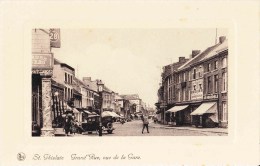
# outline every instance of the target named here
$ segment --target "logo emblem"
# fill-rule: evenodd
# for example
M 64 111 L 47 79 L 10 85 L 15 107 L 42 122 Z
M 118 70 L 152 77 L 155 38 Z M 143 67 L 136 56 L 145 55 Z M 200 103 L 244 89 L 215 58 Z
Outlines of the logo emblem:
M 21 152 L 17 154 L 17 158 L 20 162 L 21 161 L 25 160 L 26 156 L 23 152 Z

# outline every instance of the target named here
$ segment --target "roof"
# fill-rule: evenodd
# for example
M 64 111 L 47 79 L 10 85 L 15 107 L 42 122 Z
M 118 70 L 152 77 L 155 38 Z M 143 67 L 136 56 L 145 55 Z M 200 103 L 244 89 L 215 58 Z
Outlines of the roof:
M 120 95 L 123 99 L 130 100 L 140 100 L 139 95 L 137 94 L 128 94 L 126 95 Z
M 228 49 L 228 41 L 227 40 L 223 40 L 225 41 L 219 45 L 208 54 L 202 59 L 200 60 L 205 60 L 210 58 L 218 54 L 218 53 Z
M 106 91 L 110 93 L 112 92 L 108 87 L 104 86 L 104 91 Z
M 219 43 L 213 46 L 209 47 L 205 50 L 193 58 L 192 58 L 185 63 L 181 66 L 177 69 L 179 70 L 184 70 L 188 68 L 193 64 L 194 64 L 199 61 L 201 60 L 206 56 L 213 50 L 221 44 Z
M 85 80 L 84 82 L 83 80 L 83 84 L 91 90 L 97 92 L 98 89 L 96 81 Z

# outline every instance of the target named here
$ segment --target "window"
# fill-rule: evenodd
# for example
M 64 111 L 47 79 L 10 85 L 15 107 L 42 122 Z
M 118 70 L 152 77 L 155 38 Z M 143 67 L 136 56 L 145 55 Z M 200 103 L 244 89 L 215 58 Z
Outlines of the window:
M 183 101 L 185 101 L 186 96 L 185 92 L 186 94 L 186 88 L 184 88 L 182 89 Z
M 222 61 L 222 68 L 225 68 L 227 65 L 227 58 L 223 58 Z
M 66 100 L 67 98 L 67 90 L 66 86 L 64 90 L 65 92 L 64 98 L 65 97 L 64 99 Z
M 218 69 L 218 61 L 215 61 L 214 64 L 214 69 Z
M 203 91 L 202 90 L 202 84 L 199 84 L 199 92 Z
M 196 79 L 196 68 L 194 68 L 193 71 L 193 79 Z
M 185 71 L 183 74 L 183 80 L 185 83 L 186 80 Z
M 207 69 L 208 73 L 211 69 L 211 64 L 209 62 L 207 67 L 208 71 Z
M 71 83 L 70 81 L 71 85 L 73 81 L 72 74 L 71 76 Z
M 67 73 L 65 73 L 65 82 L 67 82 Z
M 200 66 L 199 69 L 199 77 L 202 77 L 202 71 L 203 73 L 202 69 L 202 66 Z
M 196 85 L 193 85 L 193 90 L 196 91 Z
M 181 74 L 179 74 L 179 84 L 181 81 Z
M 222 105 L 222 120 L 224 121 L 228 121 L 228 115 L 227 106 L 226 102 L 223 102 Z
M 208 79 L 208 93 L 211 93 L 211 76 L 209 76 Z
M 214 88 L 216 94 L 218 91 L 218 75 L 214 75 L 214 85 L 215 87 Z
M 222 74 L 222 91 L 225 91 L 223 92 L 227 91 L 227 73 L 225 72 L 223 73 Z
M 181 99 L 181 93 L 179 89 L 178 96 L 178 101 L 182 100 Z

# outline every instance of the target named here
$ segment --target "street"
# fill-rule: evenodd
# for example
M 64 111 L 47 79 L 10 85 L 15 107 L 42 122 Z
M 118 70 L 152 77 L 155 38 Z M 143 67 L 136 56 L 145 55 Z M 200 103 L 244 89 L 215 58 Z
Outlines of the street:
M 107 132 L 103 132 L 103 136 L 227 136 L 227 134 L 225 133 L 219 133 L 207 131 L 205 131 L 198 129 L 193 131 L 193 130 L 182 129 L 170 128 L 164 128 L 165 125 L 162 125 L 154 124 L 154 122 L 150 120 L 149 128 L 149 132 L 148 134 L 145 128 L 143 135 L 142 132 L 142 125 L 143 125 L 141 120 L 133 120 L 133 121 L 122 124 L 118 122 L 113 123 L 115 129 L 112 134 L 108 134 Z M 98 136 L 98 133 L 93 132 L 92 134 L 78 134 L 74 136 Z

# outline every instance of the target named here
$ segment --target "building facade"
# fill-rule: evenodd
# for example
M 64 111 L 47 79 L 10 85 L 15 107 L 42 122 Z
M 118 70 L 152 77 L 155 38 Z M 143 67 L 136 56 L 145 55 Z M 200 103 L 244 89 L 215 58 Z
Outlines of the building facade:
M 157 104 L 157 109 L 159 106 L 159 102 L 166 101 L 164 104 L 167 110 L 163 116 L 165 116 L 165 121 L 170 124 L 181 125 L 191 125 L 207 127 L 227 127 L 228 122 L 227 103 L 227 68 L 228 46 L 227 41 L 224 37 L 220 37 L 219 41 L 216 45 L 212 46 L 201 52 L 197 50 L 192 51 L 191 58 L 182 65 L 178 67 L 176 71 L 171 71 L 169 75 L 170 77 L 165 77 L 162 81 L 162 86 L 158 91 L 158 97 L 159 101 Z

